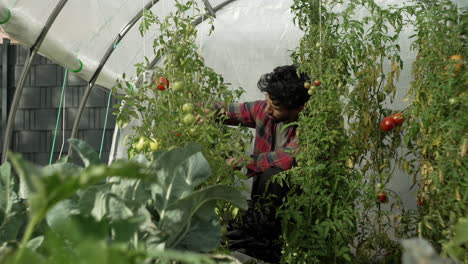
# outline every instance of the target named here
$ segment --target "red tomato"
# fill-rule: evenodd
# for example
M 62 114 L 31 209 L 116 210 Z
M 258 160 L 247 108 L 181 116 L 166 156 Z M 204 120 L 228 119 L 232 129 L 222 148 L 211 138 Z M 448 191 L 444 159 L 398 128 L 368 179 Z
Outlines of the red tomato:
M 422 199 L 418 199 L 417 204 L 419 207 L 423 205 L 423 200 Z
M 396 124 L 395 120 L 391 117 L 385 117 L 381 122 L 381 130 L 384 131 L 388 131 L 392 130 L 395 126 Z
M 180 137 L 182 135 L 180 134 L 182 133 L 178 132 L 177 131 L 176 136 Z
M 161 77 L 159 81 L 161 81 L 159 82 L 167 87 L 169 87 L 169 80 L 167 78 L 163 77 Z
M 313 82 L 314 86 L 319 87 L 321 85 L 321 81 L 319 80 L 314 80 L 314 84 Z
M 389 200 L 388 199 L 386 192 L 383 192 L 381 191 L 377 193 L 378 196 L 377 197 L 380 203 L 385 203 Z
M 157 86 L 158 90 L 165 90 L 166 89 L 164 85 L 162 84 L 158 84 Z
M 400 112 L 395 114 L 391 117 L 394 119 L 395 123 L 397 126 L 401 126 L 402 125 L 404 121 L 404 117 L 403 113 Z

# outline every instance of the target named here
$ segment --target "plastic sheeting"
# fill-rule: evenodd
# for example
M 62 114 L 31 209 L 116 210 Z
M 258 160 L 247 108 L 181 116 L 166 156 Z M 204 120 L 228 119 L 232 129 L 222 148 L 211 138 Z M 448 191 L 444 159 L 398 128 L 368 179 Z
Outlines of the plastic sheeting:
M 136 15 L 149 3 L 155 3 L 151 10 L 160 17 L 166 16 L 170 11 L 175 10 L 175 1 L 168 0 L 68 0 L 64 7 L 51 27 L 39 50 L 40 54 L 71 70 L 76 70 L 80 68 L 79 59 L 83 64 L 83 69 L 77 74 L 82 78 L 89 81 L 92 77 L 107 50 L 113 47 L 113 42 L 119 34 Z M 0 0 L 0 21 L 6 19 L 9 11 L 11 17 L 7 22 L 1 25 L 1 29 L 13 38 L 28 46 L 32 46 L 39 35 L 53 9 L 61 1 L 57 0 Z M 152 40 L 157 34 L 157 29 L 151 30 L 145 36 L 141 36 L 138 30 L 138 26 L 141 22 L 141 17 L 119 44 L 115 46 L 115 50 L 109 59 L 95 83 L 106 88 L 114 87 L 115 81 L 125 72 L 130 77 L 135 74 L 134 64 L 143 61 L 144 56 L 152 57 Z M 203 9 L 203 1 L 197 0 L 198 6 Z

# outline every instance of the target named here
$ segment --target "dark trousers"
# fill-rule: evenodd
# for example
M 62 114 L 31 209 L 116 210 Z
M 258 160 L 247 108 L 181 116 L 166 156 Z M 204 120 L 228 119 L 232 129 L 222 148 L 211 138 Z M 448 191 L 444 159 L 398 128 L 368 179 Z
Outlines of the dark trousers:
M 281 220 L 276 218 L 276 210 L 281 204 L 288 191 L 286 187 L 282 187 L 277 183 L 271 183 L 273 176 L 283 171 L 281 168 L 272 168 L 254 177 L 253 180 L 251 195 L 251 199 L 248 210 L 243 213 L 240 221 L 236 221 L 229 224 L 227 236 L 229 240 L 229 246 L 231 250 L 235 250 L 246 254 L 261 260 L 273 263 L 279 262 L 281 255 L 281 245 L 277 242 L 281 233 Z
M 283 171 L 281 168 L 273 167 L 256 176 L 254 176 L 253 181 L 251 193 L 251 198 L 254 206 L 259 205 L 257 206 L 263 207 L 265 206 L 272 211 L 273 214 L 276 210 L 282 203 L 283 198 L 285 197 L 288 191 L 287 187 L 284 184 L 283 187 L 279 184 L 275 182 L 271 182 L 273 176 Z

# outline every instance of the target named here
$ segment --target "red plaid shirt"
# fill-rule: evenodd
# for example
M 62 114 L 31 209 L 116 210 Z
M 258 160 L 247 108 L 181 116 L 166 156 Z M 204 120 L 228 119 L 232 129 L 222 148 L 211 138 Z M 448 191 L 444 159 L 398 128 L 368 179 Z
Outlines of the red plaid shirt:
M 248 170 L 248 175 L 252 176 L 259 174 L 272 167 L 278 167 L 284 170 L 290 169 L 294 163 L 293 153 L 297 148 L 296 126 L 294 125 L 287 127 L 285 144 L 281 146 L 274 146 L 276 130 L 278 127 L 278 123 L 271 119 L 265 111 L 267 106 L 267 102 L 263 100 L 241 103 L 236 103 L 230 104 L 226 110 L 229 118 L 223 123 L 230 125 L 236 125 L 240 124 L 247 127 L 255 128 L 256 131 L 253 154 L 251 156 L 253 161 L 247 165 Z

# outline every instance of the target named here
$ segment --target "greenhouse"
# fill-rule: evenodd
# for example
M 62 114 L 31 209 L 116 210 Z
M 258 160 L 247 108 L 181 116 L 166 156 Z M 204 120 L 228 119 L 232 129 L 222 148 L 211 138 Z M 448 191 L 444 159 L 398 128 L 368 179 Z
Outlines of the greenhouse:
M 2 155 L 0 170 L 0 264 L 52 263 L 106 263 L 113 264 L 148 263 L 340 263 L 468 263 L 468 69 L 468 0 L 453 0 L 143 0 L 0 0 Z

